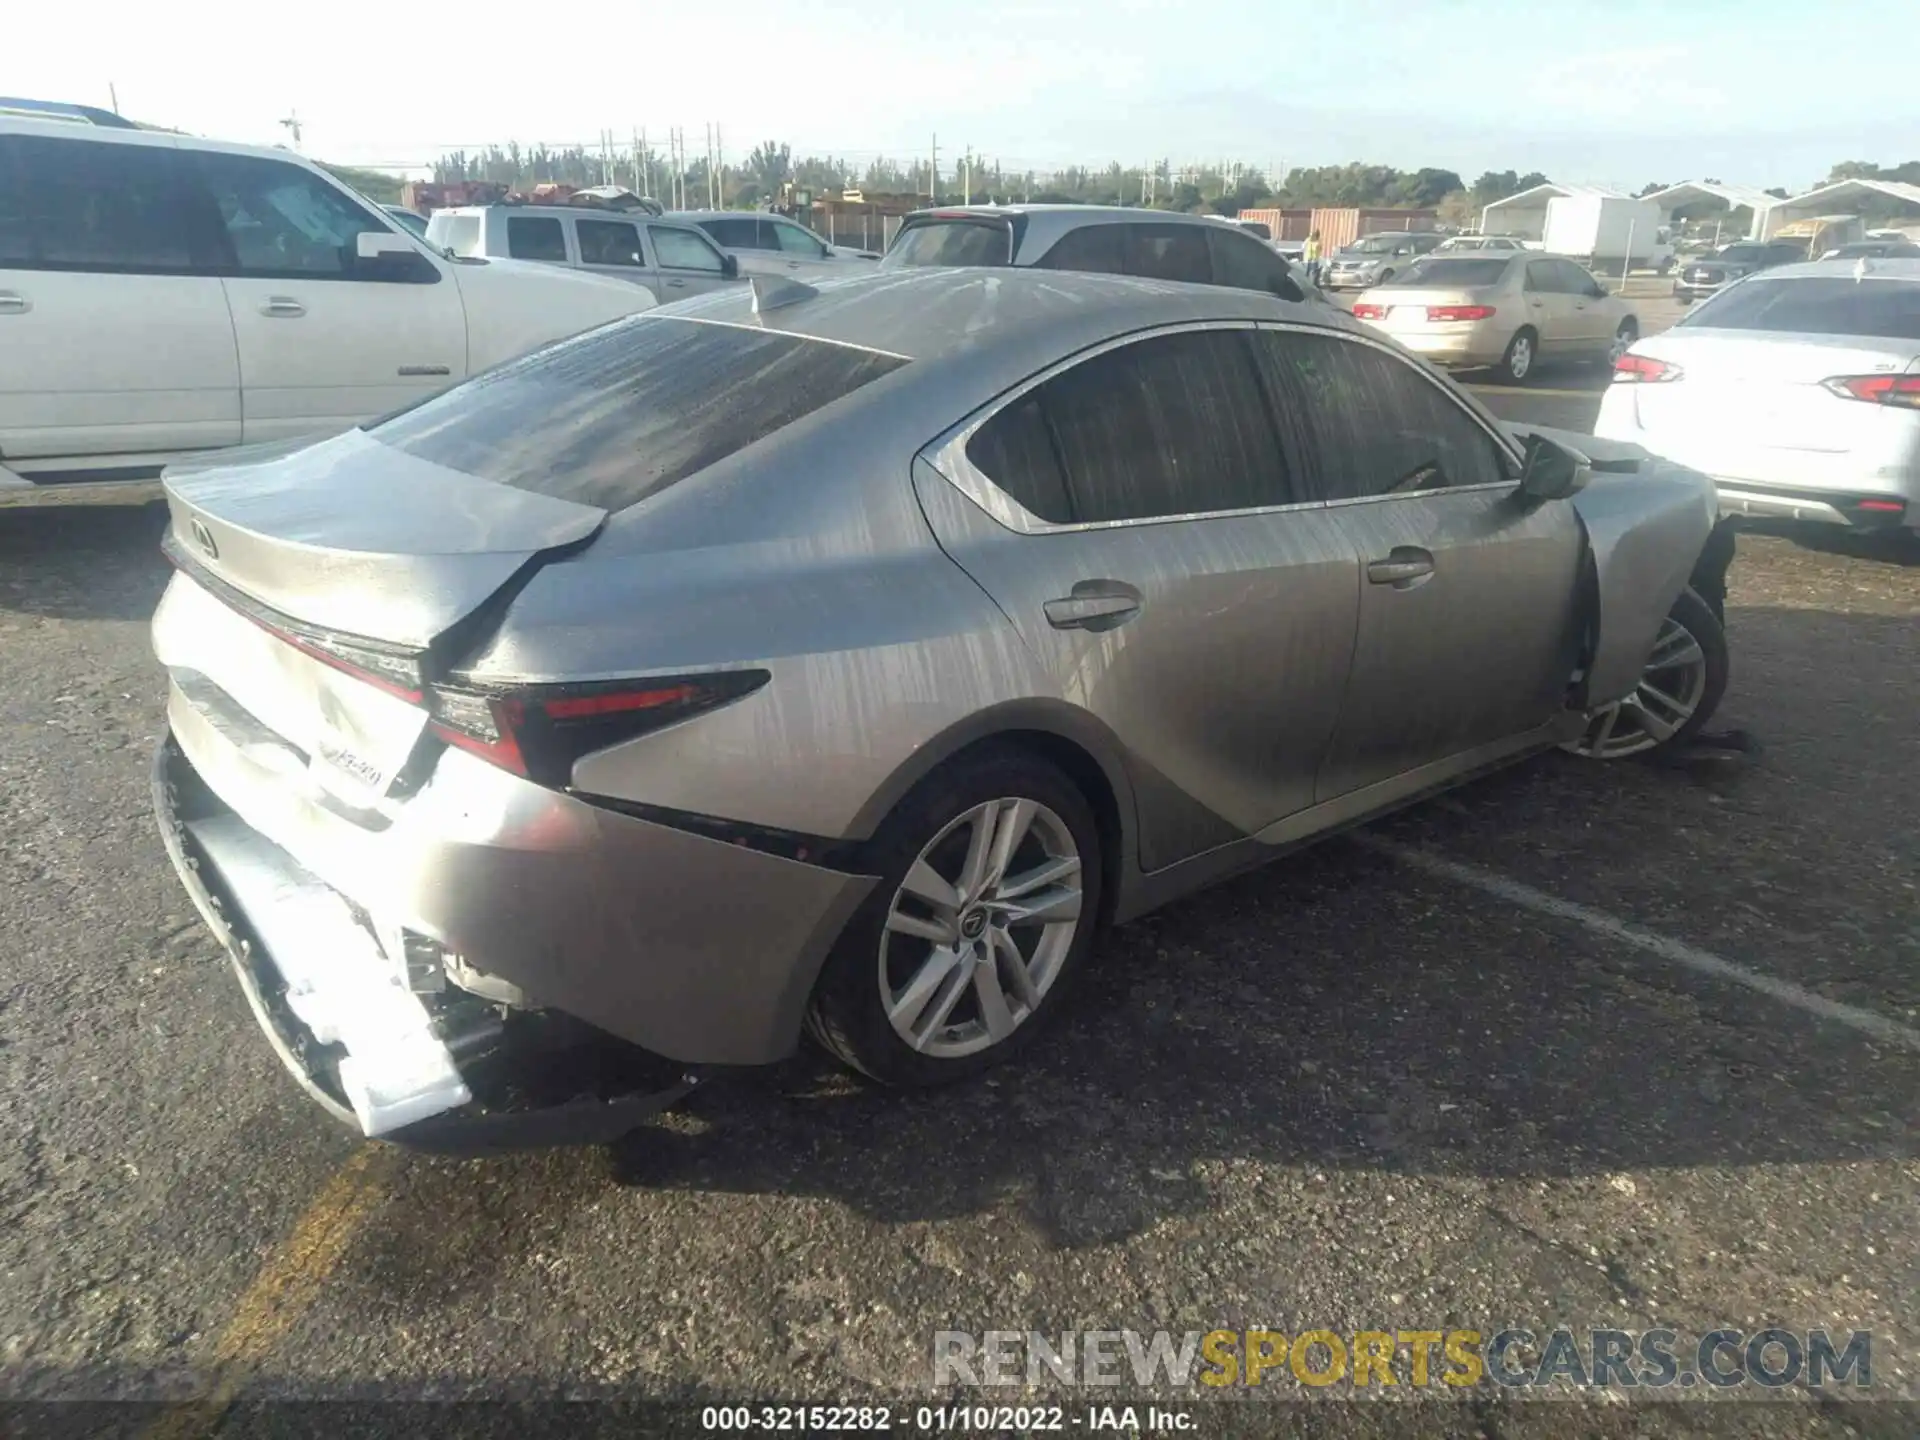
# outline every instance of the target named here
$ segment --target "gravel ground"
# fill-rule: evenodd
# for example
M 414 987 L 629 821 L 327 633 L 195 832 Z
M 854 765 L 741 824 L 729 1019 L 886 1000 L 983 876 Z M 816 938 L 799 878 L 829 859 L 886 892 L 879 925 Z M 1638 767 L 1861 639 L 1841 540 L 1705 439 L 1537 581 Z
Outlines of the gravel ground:
M 1920 568 L 1909 554 L 1743 535 L 1730 600 L 1735 677 L 1720 720 L 1758 738 L 1758 757 L 1728 773 L 1534 762 L 1121 928 L 1103 944 L 1073 1021 L 1026 1067 L 935 1097 L 876 1093 L 813 1056 L 711 1088 L 621 1147 L 460 1163 L 355 1143 L 312 1107 L 278 1067 L 162 855 L 147 807 L 148 746 L 161 725 L 161 679 L 143 628 L 165 579 L 154 507 L 0 510 L 0 933 L 0 1392 L 179 1398 L 216 1383 L 213 1409 L 171 1413 L 172 1434 L 257 1427 L 297 1433 L 304 1412 L 258 1408 L 263 1397 L 583 1392 L 706 1400 L 925 1400 L 935 1330 L 1504 1328 L 1873 1329 L 1874 1394 L 1916 1399 L 1916 1051 L 1404 859 L 1407 849 L 1581 905 L 1905 1027 L 1920 1027 L 1912 727 L 1920 706 Z M 1920 1414 L 1903 1404 L 1515 1405 L 1482 1392 L 1451 1406 L 1313 1406 L 1316 1427 L 1363 1435 L 1914 1434 Z M 1593 379 L 1540 380 L 1546 394 L 1487 393 L 1503 413 L 1579 428 L 1591 420 Z M 1270 1404 L 1200 1411 L 1201 1433 L 1263 1433 L 1305 1421 L 1304 1410 Z M 419 1434 L 422 1412 L 369 1411 L 367 1426 Z M 466 1412 L 464 1434 L 505 1412 Z

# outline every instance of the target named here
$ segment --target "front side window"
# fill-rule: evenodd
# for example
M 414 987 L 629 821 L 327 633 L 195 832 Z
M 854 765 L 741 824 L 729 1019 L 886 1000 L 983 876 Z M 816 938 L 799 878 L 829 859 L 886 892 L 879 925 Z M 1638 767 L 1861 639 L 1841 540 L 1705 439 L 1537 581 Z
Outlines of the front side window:
M 706 219 L 699 222 L 700 227 L 723 247 L 734 250 L 766 248 L 762 243 L 759 233 L 765 228 L 757 218 L 749 216 Z
M 1291 278 L 1286 262 L 1269 247 L 1224 227 L 1209 232 L 1213 284 L 1258 291 L 1292 300 L 1303 299 L 1301 293 Z
M 697 271 L 719 274 L 724 271 L 722 255 L 700 235 L 689 230 L 663 226 L 649 226 L 659 265 L 663 268 Z
M 1334 501 L 1497 483 L 1513 478 L 1506 456 L 1492 436 L 1435 382 L 1407 362 L 1371 345 L 1328 334 L 1265 330 L 1260 338 L 1277 394 L 1296 408 L 1313 442 L 1314 473 L 1308 478 L 1306 498 Z
M 1602 287 L 1592 274 L 1574 262 L 1563 260 L 1550 261 L 1558 280 L 1558 287 L 1565 293 L 1584 296 L 1589 296 Z
M 644 267 L 646 263 L 637 226 L 629 222 L 588 219 L 576 220 L 576 231 L 583 265 Z
M 1032 513 L 1052 523 L 1100 523 L 1226 512 L 1290 503 L 1298 498 L 1262 391 L 1246 331 L 1204 331 L 1149 338 L 1091 357 L 1050 380 L 977 431 L 967 447 L 970 461 Z
M 1212 276 L 1206 231 L 1200 225 L 1128 224 L 1126 230 L 1126 273 L 1147 278 L 1205 284 L 1211 282 Z
M 566 263 L 568 258 L 562 222 L 557 217 L 509 216 L 507 223 L 508 252 L 511 257 L 531 260 Z
M 0 136 L 0 262 L 29 268 L 126 273 L 184 273 L 194 268 L 194 189 L 190 175 L 173 150 L 155 146 L 73 141 L 32 136 Z
M 1525 290 L 1537 293 L 1562 293 L 1563 283 L 1556 266 L 1551 261 L 1537 260 L 1526 263 Z
M 614 510 L 625 508 L 800 420 L 907 363 L 899 357 L 778 332 L 645 316 L 607 326 L 496 368 L 369 428 L 370 436 L 405 453 L 500 484 Z
M 194 157 L 218 208 L 240 275 L 351 278 L 358 268 L 357 237 L 363 233 L 391 233 L 391 228 L 334 187 L 295 165 L 267 158 L 207 152 Z
M 826 253 L 824 244 L 798 226 L 777 222 L 769 222 L 776 239 L 778 248 L 786 253 L 812 259 L 823 259 Z

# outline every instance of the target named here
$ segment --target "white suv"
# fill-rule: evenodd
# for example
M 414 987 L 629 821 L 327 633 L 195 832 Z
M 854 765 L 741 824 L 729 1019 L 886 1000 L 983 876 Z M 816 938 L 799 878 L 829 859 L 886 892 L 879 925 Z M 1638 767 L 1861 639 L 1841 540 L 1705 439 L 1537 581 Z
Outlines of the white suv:
M 438 209 L 427 222 L 426 241 L 458 257 L 509 258 L 575 268 L 638 285 L 664 303 L 727 287 L 740 279 L 740 265 L 693 225 L 636 211 L 577 205 L 507 203 Z
M 400 231 L 372 205 L 315 166 L 285 151 L 218 143 L 138 127 L 102 112 L 0 106 L 0 487 L 152 478 L 175 457 L 231 446 L 337 432 L 425 397 L 468 375 L 539 346 L 656 304 L 644 288 L 540 265 L 449 259 Z

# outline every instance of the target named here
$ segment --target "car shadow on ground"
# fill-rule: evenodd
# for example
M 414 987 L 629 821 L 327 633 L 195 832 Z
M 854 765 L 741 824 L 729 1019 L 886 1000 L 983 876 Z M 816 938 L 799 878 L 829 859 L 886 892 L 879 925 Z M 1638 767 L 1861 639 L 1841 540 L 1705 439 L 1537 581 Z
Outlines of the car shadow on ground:
M 158 549 L 168 513 L 161 502 L 135 504 L 0 506 L 0 612 L 60 619 L 144 620 L 151 616 L 170 573 Z
M 1920 533 L 1908 528 L 1861 531 L 1825 524 L 1794 524 L 1787 522 L 1753 519 L 1741 521 L 1741 528 L 1757 535 L 1770 535 L 1785 539 L 1805 549 L 1835 556 L 1909 568 L 1920 567 Z

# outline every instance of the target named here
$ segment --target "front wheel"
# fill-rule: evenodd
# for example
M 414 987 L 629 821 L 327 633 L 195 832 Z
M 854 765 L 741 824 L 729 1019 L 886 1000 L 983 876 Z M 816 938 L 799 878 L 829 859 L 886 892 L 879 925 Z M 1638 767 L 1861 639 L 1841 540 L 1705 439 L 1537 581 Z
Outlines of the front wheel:
M 1608 760 L 1647 755 L 1688 742 L 1714 714 L 1724 694 L 1729 675 L 1729 658 L 1723 626 L 1709 603 L 1690 588 L 1681 592 L 1660 629 L 1635 690 L 1624 699 L 1593 711 L 1583 735 L 1562 747 L 1585 758 Z
M 1091 808 L 1081 791 L 1055 767 L 1016 749 L 975 754 L 925 780 L 891 815 L 868 849 L 867 869 L 881 878 L 827 960 L 808 1017 L 809 1030 L 831 1053 L 873 1078 L 890 1084 L 924 1086 L 962 1079 L 1012 1056 L 1050 1019 L 1092 943 L 1101 901 L 1101 835 Z

